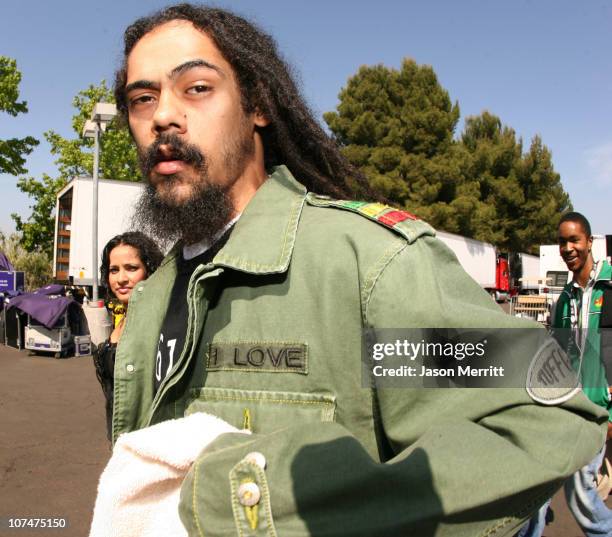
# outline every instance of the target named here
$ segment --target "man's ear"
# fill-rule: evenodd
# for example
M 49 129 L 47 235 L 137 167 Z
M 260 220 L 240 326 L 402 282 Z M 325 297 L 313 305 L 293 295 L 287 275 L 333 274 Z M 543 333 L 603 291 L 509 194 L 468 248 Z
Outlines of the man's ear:
M 253 118 L 255 126 L 261 128 L 268 126 L 270 122 L 269 118 L 265 115 L 258 109 L 256 109 L 253 115 Z

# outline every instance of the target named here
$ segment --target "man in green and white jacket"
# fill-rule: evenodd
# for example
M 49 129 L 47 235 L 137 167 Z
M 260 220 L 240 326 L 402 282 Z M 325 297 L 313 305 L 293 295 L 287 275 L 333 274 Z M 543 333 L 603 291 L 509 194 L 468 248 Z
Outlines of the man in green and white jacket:
M 602 350 L 600 321 L 604 300 L 604 292 L 612 281 L 612 268 L 606 260 L 594 260 L 592 253 L 592 236 L 589 222 L 581 213 L 569 212 L 561 218 L 558 233 L 560 253 L 574 277 L 565 287 L 556 305 L 553 321 L 553 326 L 560 339 L 566 343 L 568 353 L 579 373 L 584 392 L 590 400 L 608 411 L 608 440 L 612 433 L 612 401 L 610 395 L 610 386 L 612 379 L 607 379 Z M 601 465 L 605 450 L 605 444 L 600 453 L 591 463 L 580 470 L 565 483 L 565 490 L 568 504 L 579 524 L 587 535 L 612 535 L 612 512 L 598 496 L 596 485 L 597 472 Z

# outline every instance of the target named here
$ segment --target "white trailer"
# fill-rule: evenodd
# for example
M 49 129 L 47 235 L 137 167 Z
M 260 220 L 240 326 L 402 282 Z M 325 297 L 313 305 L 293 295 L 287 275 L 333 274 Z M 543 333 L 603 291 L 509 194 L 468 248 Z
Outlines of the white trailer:
M 560 255 L 558 245 L 554 244 L 550 245 L 540 245 L 540 269 L 539 273 L 540 285 L 540 294 L 548 294 L 548 289 L 552 288 L 553 292 L 560 292 L 563 287 L 572 276 L 565 263 Z
M 516 255 L 520 268 L 519 274 L 518 276 L 520 292 L 527 294 L 539 292 L 540 264 L 540 257 L 524 253 L 519 253 Z
M 540 245 L 540 294 L 546 296 L 551 308 L 555 304 L 565 284 L 572 279 L 573 275 L 568 269 L 560 254 L 558 245 Z M 612 239 L 610 235 L 593 235 L 593 240 L 592 253 L 595 260 L 601 260 L 606 259 L 609 261 L 612 254 L 612 248 L 607 246 L 612 243 Z
M 496 272 L 497 254 L 495 246 L 491 244 L 454 234 L 441 231 L 437 231 L 436 236 L 454 252 L 464 270 L 483 288 L 490 291 L 495 292 L 496 286 Z
M 77 177 L 72 180 L 57 194 L 54 251 L 54 277 L 56 281 L 72 281 L 76 285 L 93 285 L 93 270 L 98 270 L 102 251 L 106 243 L 114 236 L 130 229 L 134 205 L 144 187 L 141 183 L 103 179 L 98 182 L 98 205 L 99 209 L 97 266 L 92 268 L 92 179 L 87 177 Z
M 551 245 L 540 245 L 540 265 L 539 276 L 541 281 L 540 286 L 540 293 L 546 293 L 545 289 L 549 289 L 553 292 L 560 292 L 564 285 L 573 278 L 573 274 L 568 269 L 560 254 L 559 247 L 556 243 Z M 610 259 L 611 252 L 607 250 L 607 235 L 593 235 L 592 254 L 595 260 Z

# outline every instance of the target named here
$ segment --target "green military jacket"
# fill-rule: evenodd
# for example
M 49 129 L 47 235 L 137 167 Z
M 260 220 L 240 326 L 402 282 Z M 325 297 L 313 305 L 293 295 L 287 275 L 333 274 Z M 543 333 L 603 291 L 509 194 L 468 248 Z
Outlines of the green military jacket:
M 199 455 L 181 488 L 180 516 L 190 536 L 404 535 L 425 536 L 509 535 L 575 470 L 591 460 L 603 442 L 605 416 L 581 394 L 558 406 L 536 405 L 524 389 L 377 389 L 362 387 L 361 350 L 364 327 L 424 327 L 511 326 L 521 322 L 505 315 L 461 268 L 454 255 L 436 239 L 430 226 L 378 205 L 341 204 L 309 193 L 282 166 L 259 189 L 213 262 L 195 270 L 188 288 L 189 316 L 185 348 L 155 395 L 153 385 L 155 357 L 160 330 L 166 311 L 173 311 L 169 301 L 179 250 L 170 253 L 152 278 L 140 283 L 131 296 L 130 313 L 116 354 L 113 436 L 198 411 L 213 413 L 239 428 L 249 428 L 253 435 L 223 434 Z M 241 496 L 245 482 L 257 490 L 255 504 Z M 265 469 L 252 461 L 251 452 L 263 454 Z

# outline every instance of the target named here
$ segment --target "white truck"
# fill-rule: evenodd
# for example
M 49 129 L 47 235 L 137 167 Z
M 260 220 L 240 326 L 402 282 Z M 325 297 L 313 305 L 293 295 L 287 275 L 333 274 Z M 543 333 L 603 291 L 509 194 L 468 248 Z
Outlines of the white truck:
M 500 253 L 493 244 L 438 230 L 435 235 L 454 252 L 465 271 L 484 289 L 497 301 L 507 300 L 513 292 L 524 294 L 534 294 L 538 292 L 538 283 L 540 259 L 536 256 L 524 253 Z
M 56 196 L 56 215 L 54 249 L 54 279 L 58 282 L 71 282 L 76 285 L 93 285 L 93 270 L 99 270 L 102 250 L 107 242 L 114 236 L 130 229 L 134 205 L 143 188 L 143 183 L 102 179 L 98 183 L 98 242 L 97 266 L 92 268 L 92 179 L 88 177 L 79 177 L 72 179 Z
M 442 231 L 436 231 L 436 236 L 454 252 L 463 268 L 480 286 L 488 291 L 493 295 L 496 291 L 497 252 L 494 245 L 473 239 Z

